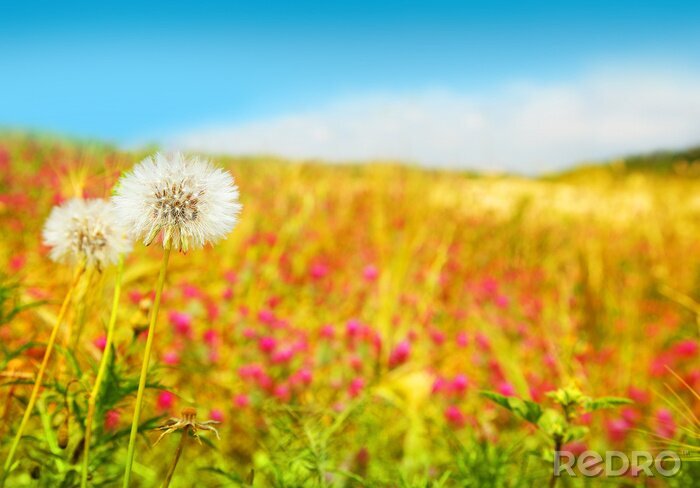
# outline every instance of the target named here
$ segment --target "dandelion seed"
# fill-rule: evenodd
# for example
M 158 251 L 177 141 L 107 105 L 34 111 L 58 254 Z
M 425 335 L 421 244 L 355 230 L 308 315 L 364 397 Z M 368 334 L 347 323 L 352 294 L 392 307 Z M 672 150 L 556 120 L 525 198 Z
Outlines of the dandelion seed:
M 118 216 L 128 227 L 134 238 L 143 239 L 144 245 L 150 245 L 160 234 L 164 248 L 171 248 L 185 252 L 190 248 L 202 247 L 208 242 L 213 243 L 225 237 L 233 228 L 237 221 L 241 206 L 238 200 L 238 189 L 229 173 L 212 165 L 205 160 L 176 153 L 172 155 L 157 154 L 142 161 L 129 173 L 121 178 L 113 198 Z
M 121 255 L 131 250 L 131 243 L 126 231 L 114 214 L 114 208 L 110 202 L 99 199 L 86 200 L 80 199 L 71 199 L 59 206 L 53 208 L 45 224 L 43 231 L 44 244 L 51 247 L 49 257 L 56 262 L 74 264 L 84 261 L 87 267 L 95 266 L 99 268 L 106 265 L 116 263 Z

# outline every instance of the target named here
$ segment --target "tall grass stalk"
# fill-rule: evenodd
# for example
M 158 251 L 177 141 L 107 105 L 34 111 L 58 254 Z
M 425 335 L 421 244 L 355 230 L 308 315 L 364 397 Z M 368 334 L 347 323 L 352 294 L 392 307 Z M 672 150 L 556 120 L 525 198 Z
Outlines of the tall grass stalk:
M 124 263 L 124 256 L 122 255 L 119 259 L 117 270 L 112 307 L 107 330 L 107 334 L 103 354 L 100 363 L 97 376 L 89 397 L 85 431 L 84 448 L 82 465 L 81 488 L 87 488 L 90 443 L 95 410 L 102 383 L 112 350 L 113 338 L 121 290 L 121 286 Z
M 52 330 L 47 344 L 43 359 L 36 377 L 34 385 L 22 419 L 19 427 L 15 435 L 3 467 L 3 472 L 0 478 L 0 487 L 4 487 L 7 476 L 12 466 L 13 459 L 24 431 L 28 423 L 35 405 L 42 385 L 43 379 L 56 339 L 61 324 L 65 316 L 75 290 L 79 281 L 85 270 L 85 264 L 81 263 L 75 271 L 71 284 L 67 292 Z
M 135 451 L 135 444 L 140 418 L 142 404 L 149 364 L 155 333 L 155 325 L 157 320 L 160 304 L 171 248 L 167 247 L 164 251 L 156 289 L 155 299 L 151 313 L 146 344 L 140 377 L 135 407 L 129 441 L 123 484 L 125 488 L 130 487 L 131 475 Z

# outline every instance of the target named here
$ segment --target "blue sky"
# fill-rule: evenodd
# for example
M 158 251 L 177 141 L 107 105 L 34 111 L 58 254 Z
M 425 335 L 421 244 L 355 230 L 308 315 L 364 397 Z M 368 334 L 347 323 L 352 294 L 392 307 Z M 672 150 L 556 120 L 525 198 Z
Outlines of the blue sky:
M 123 144 L 155 141 L 205 151 L 278 153 L 295 157 L 324 157 L 332 159 L 397 158 L 440 165 L 533 170 L 658 146 L 693 144 L 697 93 L 666 99 L 666 92 L 684 93 L 698 80 L 700 43 L 700 5 L 696 2 L 503 2 L 367 2 L 248 2 L 198 2 L 189 7 L 170 2 L 121 2 L 117 4 L 16 2 L 0 5 L 0 125 L 31 128 L 85 137 L 97 137 Z M 523 157 L 526 148 L 499 149 L 508 140 L 528 139 L 528 132 L 499 132 L 498 126 L 521 126 L 540 105 L 551 116 L 570 122 L 581 134 L 577 140 L 568 134 L 558 146 Z M 627 127 L 626 121 L 640 118 L 627 104 L 605 115 L 611 85 L 626 93 L 639 90 L 642 113 L 651 119 L 643 128 Z M 682 119 L 681 136 L 670 136 L 659 122 L 658 135 L 647 126 L 660 117 L 653 109 L 674 120 Z M 603 121 L 614 133 L 623 118 L 620 142 L 614 145 L 591 128 Z M 428 132 L 437 136 L 419 143 L 414 135 Z M 600 106 L 600 117 L 586 107 Z M 461 130 L 449 133 L 455 123 Z

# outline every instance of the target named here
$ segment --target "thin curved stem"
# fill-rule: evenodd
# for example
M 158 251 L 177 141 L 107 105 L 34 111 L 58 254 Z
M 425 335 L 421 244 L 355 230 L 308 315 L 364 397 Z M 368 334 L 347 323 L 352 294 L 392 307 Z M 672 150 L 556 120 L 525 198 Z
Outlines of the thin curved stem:
M 12 465 L 13 459 L 20 442 L 21 438 L 28 423 L 35 405 L 42 385 L 43 379 L 56 339 L 61 323 L 65 316 L 73 294 L 77 284 L 85 269 L 84 264 L 81 264 L 76 270 L 71 284 L 67 292 L 52 330 L 47 344 L 43 359 L 36 377 L 31 394 L 19 427 L 16 433 L 3 467 L 3 473 L 0 479 L 0 487 L 4 487 L 6 478 Z
M 117 266 L 116 279 L 112 307 L 107 330 L 107 335 L 103 352 L 94 386 L 91 391 L 88 402 L 88 409 L 86 421 L 83 458 L 82 463 L 81 488 L 87 488 L 90 443 L 96 404 L 101 388 L 102 383 L 112 350 L 113 338 L 121 290 L 121 286 L 125 256 L 121 255 Z
M 180 458 L 185 445 L 186 440 L 189 435 L 189 428 L 186 428 L 181 431 L 181 437 L 176 450 L 175 455 L 172 461 L 165 478 L 163 483 L 162 488 L 168 488 L 173 476 L 177 465 Z
M 83 281 L 84 287 L 78 290 L 78 304 L 76 312 L 76 318 L 68 324 L 66 335 L 62 344 L 64 348 L 72 350 L 76 348 L 83 331 L 86 317 L 89 307 L 85 298 L 91 286 L 95 272 L 95 267 L 86 268 L 85 277 Z
M 127 452 L 127 458 L 123 482 L 124 488 L 128 488 L 130 485 L 132 469 L 135 451 L 135 443 L 139 425 L 145 387 L 149 364 L 155 333 L 155 325 L 157 320 L 164 283 L 171 249 L 167 247 L 164 252 L 157 284 L 155 299 L 151 313 L 147 339 L 141 371 L 135 407 Z

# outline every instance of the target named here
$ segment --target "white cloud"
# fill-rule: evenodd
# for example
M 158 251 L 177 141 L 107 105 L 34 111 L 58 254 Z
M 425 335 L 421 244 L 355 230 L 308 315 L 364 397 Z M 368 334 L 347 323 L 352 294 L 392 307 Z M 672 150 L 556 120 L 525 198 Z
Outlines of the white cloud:
M 700 143 L 700 75 L 690 73 L 666 75 L 655 72 L 596 72 L 565 84 L 518 84 L 499 87 L 486 94 L 434 90 L 411 94 L 373 95 L 344 100 L 308 111 L 239 124 L 199 128 L 173 136 L 166 141 L 167 146 L 197 151 L 238 154 L 273 154 L 295 158 L 319 158 L 336 161 L 380 159 L 399 159 L 434 166 L 516 171 L 534 173 L 562 167 L 580 161 L 607 158 L 639 151 L 679 147 Z

